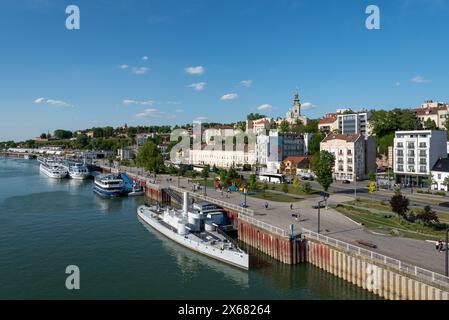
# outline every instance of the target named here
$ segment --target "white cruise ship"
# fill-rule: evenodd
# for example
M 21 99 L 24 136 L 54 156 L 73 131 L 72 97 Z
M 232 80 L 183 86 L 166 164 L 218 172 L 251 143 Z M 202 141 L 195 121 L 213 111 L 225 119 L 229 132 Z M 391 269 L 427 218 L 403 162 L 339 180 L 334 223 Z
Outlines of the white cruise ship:
M 217 231 L 218 225 L 213 223 L 212 219 L 199 212 L 192 212 L 188 210 L 188 193 L 185 191 L 183 210 L 178 210 L 156 206 L 151 206 L 143 205 L 137 208 L 137 214 L 144 222 L 172 240 L 183 246 L 192 250 L 242 269 L 249 269 L 249 256 L 244 251 L 227 239 L 224 235 Z
M 67 169 L 63 167 L 60 163 L 54 160 L 50 159 L 43 158 L 39 158 L 40 166 L 40 171 L 49 177 L 57 179 L 62 179 L 66 177 L 68 172 L 67 173 Z
M 82 163 L 74 163 L 68 165 L 68 172 L 69 176 L 73 179 L 81 180 L 86 179 L 90 176 L 90 173 L 87 167 Z

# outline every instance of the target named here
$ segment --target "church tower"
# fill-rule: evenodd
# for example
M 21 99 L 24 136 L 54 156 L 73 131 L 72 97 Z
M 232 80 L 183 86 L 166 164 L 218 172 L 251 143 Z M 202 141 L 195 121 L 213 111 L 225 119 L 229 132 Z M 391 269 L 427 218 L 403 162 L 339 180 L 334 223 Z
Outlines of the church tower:
M 295 95 L 294 99 L 293 110 L 295 117 L 297 117 L 301 116 L 301 106 L 299 98 L 299 93 L 297 89 Z

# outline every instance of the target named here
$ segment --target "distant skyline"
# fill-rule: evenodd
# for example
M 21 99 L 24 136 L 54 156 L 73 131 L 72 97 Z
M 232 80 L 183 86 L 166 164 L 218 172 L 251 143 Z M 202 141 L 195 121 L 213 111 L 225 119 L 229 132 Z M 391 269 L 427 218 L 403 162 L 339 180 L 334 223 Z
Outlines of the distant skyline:
M 449 102 L 449 19 L 449 0 L 344 1 L 336 0 L 313 1 L 309 0 L 197 0 L 193 1 L 167 0 L 150 1 L 128 0 L 107 1 L 103 0 L 76 1 L 46 0 L 1 0 L 0 5 L 0 111 L 0 141 L 29 139 L 56 129 L 78 130 L 99 126 L 187 124 L 200 119 L 207 122 L 232 122 L 244 120 L 249 112 L 258 112 L 274 117 L 283 116 L 292 105 L 294 92 L 298 87 L 304 115 L 310 118 L 317 118 L 341 108 L 391 109 L 397 107 L 416 107 L 426 100 Z M 80 7 L 82 29 L 69 31 L 65 27 L 65 8 L 72 3 Z M 381 11 L 381 30 L 369 30 L 365 28 L 366 6 L 376 4 Z

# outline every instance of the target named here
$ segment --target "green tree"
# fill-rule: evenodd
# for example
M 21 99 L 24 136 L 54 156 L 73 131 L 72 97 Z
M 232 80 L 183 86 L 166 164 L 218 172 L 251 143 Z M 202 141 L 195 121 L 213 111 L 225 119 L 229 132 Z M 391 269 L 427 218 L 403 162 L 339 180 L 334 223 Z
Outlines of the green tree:
M 78 149 L 84 149 L 89 143 L 89 139 L 86 134 L 81 134 L 77 136 L 76 141 L 76 145 Z
M 289 187 L 287 183 L 283 183 L 282 186 L 282 192 L 287 193 L 289 192 Z
M 289 123 L 285 120 L 283 120 L 280 125 L 279 130 L 280 128 L 280 132 L 285 133 L 291 132 L 290 131 L 290 127 Z
M 164 165 L 163 158 L 157 146 L 151 141 L 147 141 L 140 149 L 138 153 L 136 158 L 136 162 L 138 166 L 143 168 L 149 172 L 159 173 L 163 169 Z
M 112 137 L 114 133 L 114 129 L 112 127 L 108 126 L 104 128 L 103 129 L 103 134 L 105 138 Z
M 424 125 L 423 123 L 425 129 L 430 130 L 437 130 L 438 128 L 434 120 L 433 120 L 429 118 L 424 122 Z
M 317 182 L 323 187 L 324 191 L 328 191 L 329 186 L 333 183 L 333 172 L 335 161 L 335 157 L 333 154 L 326 151 L 322 151 L 312 159 L 312 169 L 315 174 L 317 178 Z
M 443 181 L 442 184 L 443 185 L 447 187 L 449 187 L 449 176 L 446 176 Z
M 262 187 L 264 194 L 269 188 L 268 183 L 265 181 Z
M 248 181 L 248 188 L 251 190 L 256 190 L 257 188 L 257 178 L 255 174 L 251 174 L 250 176 L 249 174 Z
M 321 141 L 325 138 L 325 134 L 321 132 L 316 132 L 318 133 L 313 133 L 308 146 L 308 151 L 309 155 L 315 155 L 319 153 L 320 149 L 320 145 Z
M 372 171 L 370 173 L 369 171 L 368 178 L 369 180 L 373 182 L 376 181 L 377 176 L 376 172 Z
M 73 134 L 71 131 L 64 130 L 60 129 L 56 130 L 55 129 L 54 134 L 55 138 L 60 140 L 64 139 L 68 139 L 72 138 Z
M 256 120 L 263 118 L 267 117 L 266 116 L 258 113 L 251 113 L 247 115 L 247 120 L 253 121 Z
M 310 183 L 308 182 L 306 182 L 302 184 L 301 191 L 306 194 L 307 194 L 311 193 L 312 189 Z
M 402 195 L 399 189 L 397 189 L 394 194 L 390 200 L 390 205 L 393 212 L 397 213 L 400 217 L 405 217 L 408 210 L 409 203 L 409 199 Z
M 47 137 L 46 133 L 42 133 L 40 136 L 41 139 L 46 139 Z

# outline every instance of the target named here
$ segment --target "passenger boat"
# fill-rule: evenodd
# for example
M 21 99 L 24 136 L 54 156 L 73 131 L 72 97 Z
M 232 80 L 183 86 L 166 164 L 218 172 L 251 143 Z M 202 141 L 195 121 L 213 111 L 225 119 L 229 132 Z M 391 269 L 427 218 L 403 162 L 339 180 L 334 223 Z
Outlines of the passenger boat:
M 159 206 L 151 206 L 143 205 L 137 208 L 138 217 L 144 222 L 170 239 L 185 247 L 214 259 L 218 260 L 242 269 L 249 269 L 249 256 L 232 241 L 222 232 L 220 232 L 219 225 L 215 223 L 209 218 L 200 212 L 189 211 L 188 204 L 188 193 L 185 191 L 183 210 L 178 210 L 170 208 L 163 208 Z
M 40 171 L 49 177 L 56 179 L 62 179 L 66 177 L 68 172 L 67 171 L 58 161 L 41 157 L 41 158 L 38 159 L 40 163 Z
M 94 181 L 94 192 L 103 197 L 118 197 L 124 195 L 125 192 L 123 179 L 118 175 L 109 174 L 107 175 L 97 176 Z
M 81 180 L 86 179 L 90 176 L 90 173 L 87 167 L 82 163 L 74 163 L 68 165 L 68 172 L 69 176 L 73 179 Z

